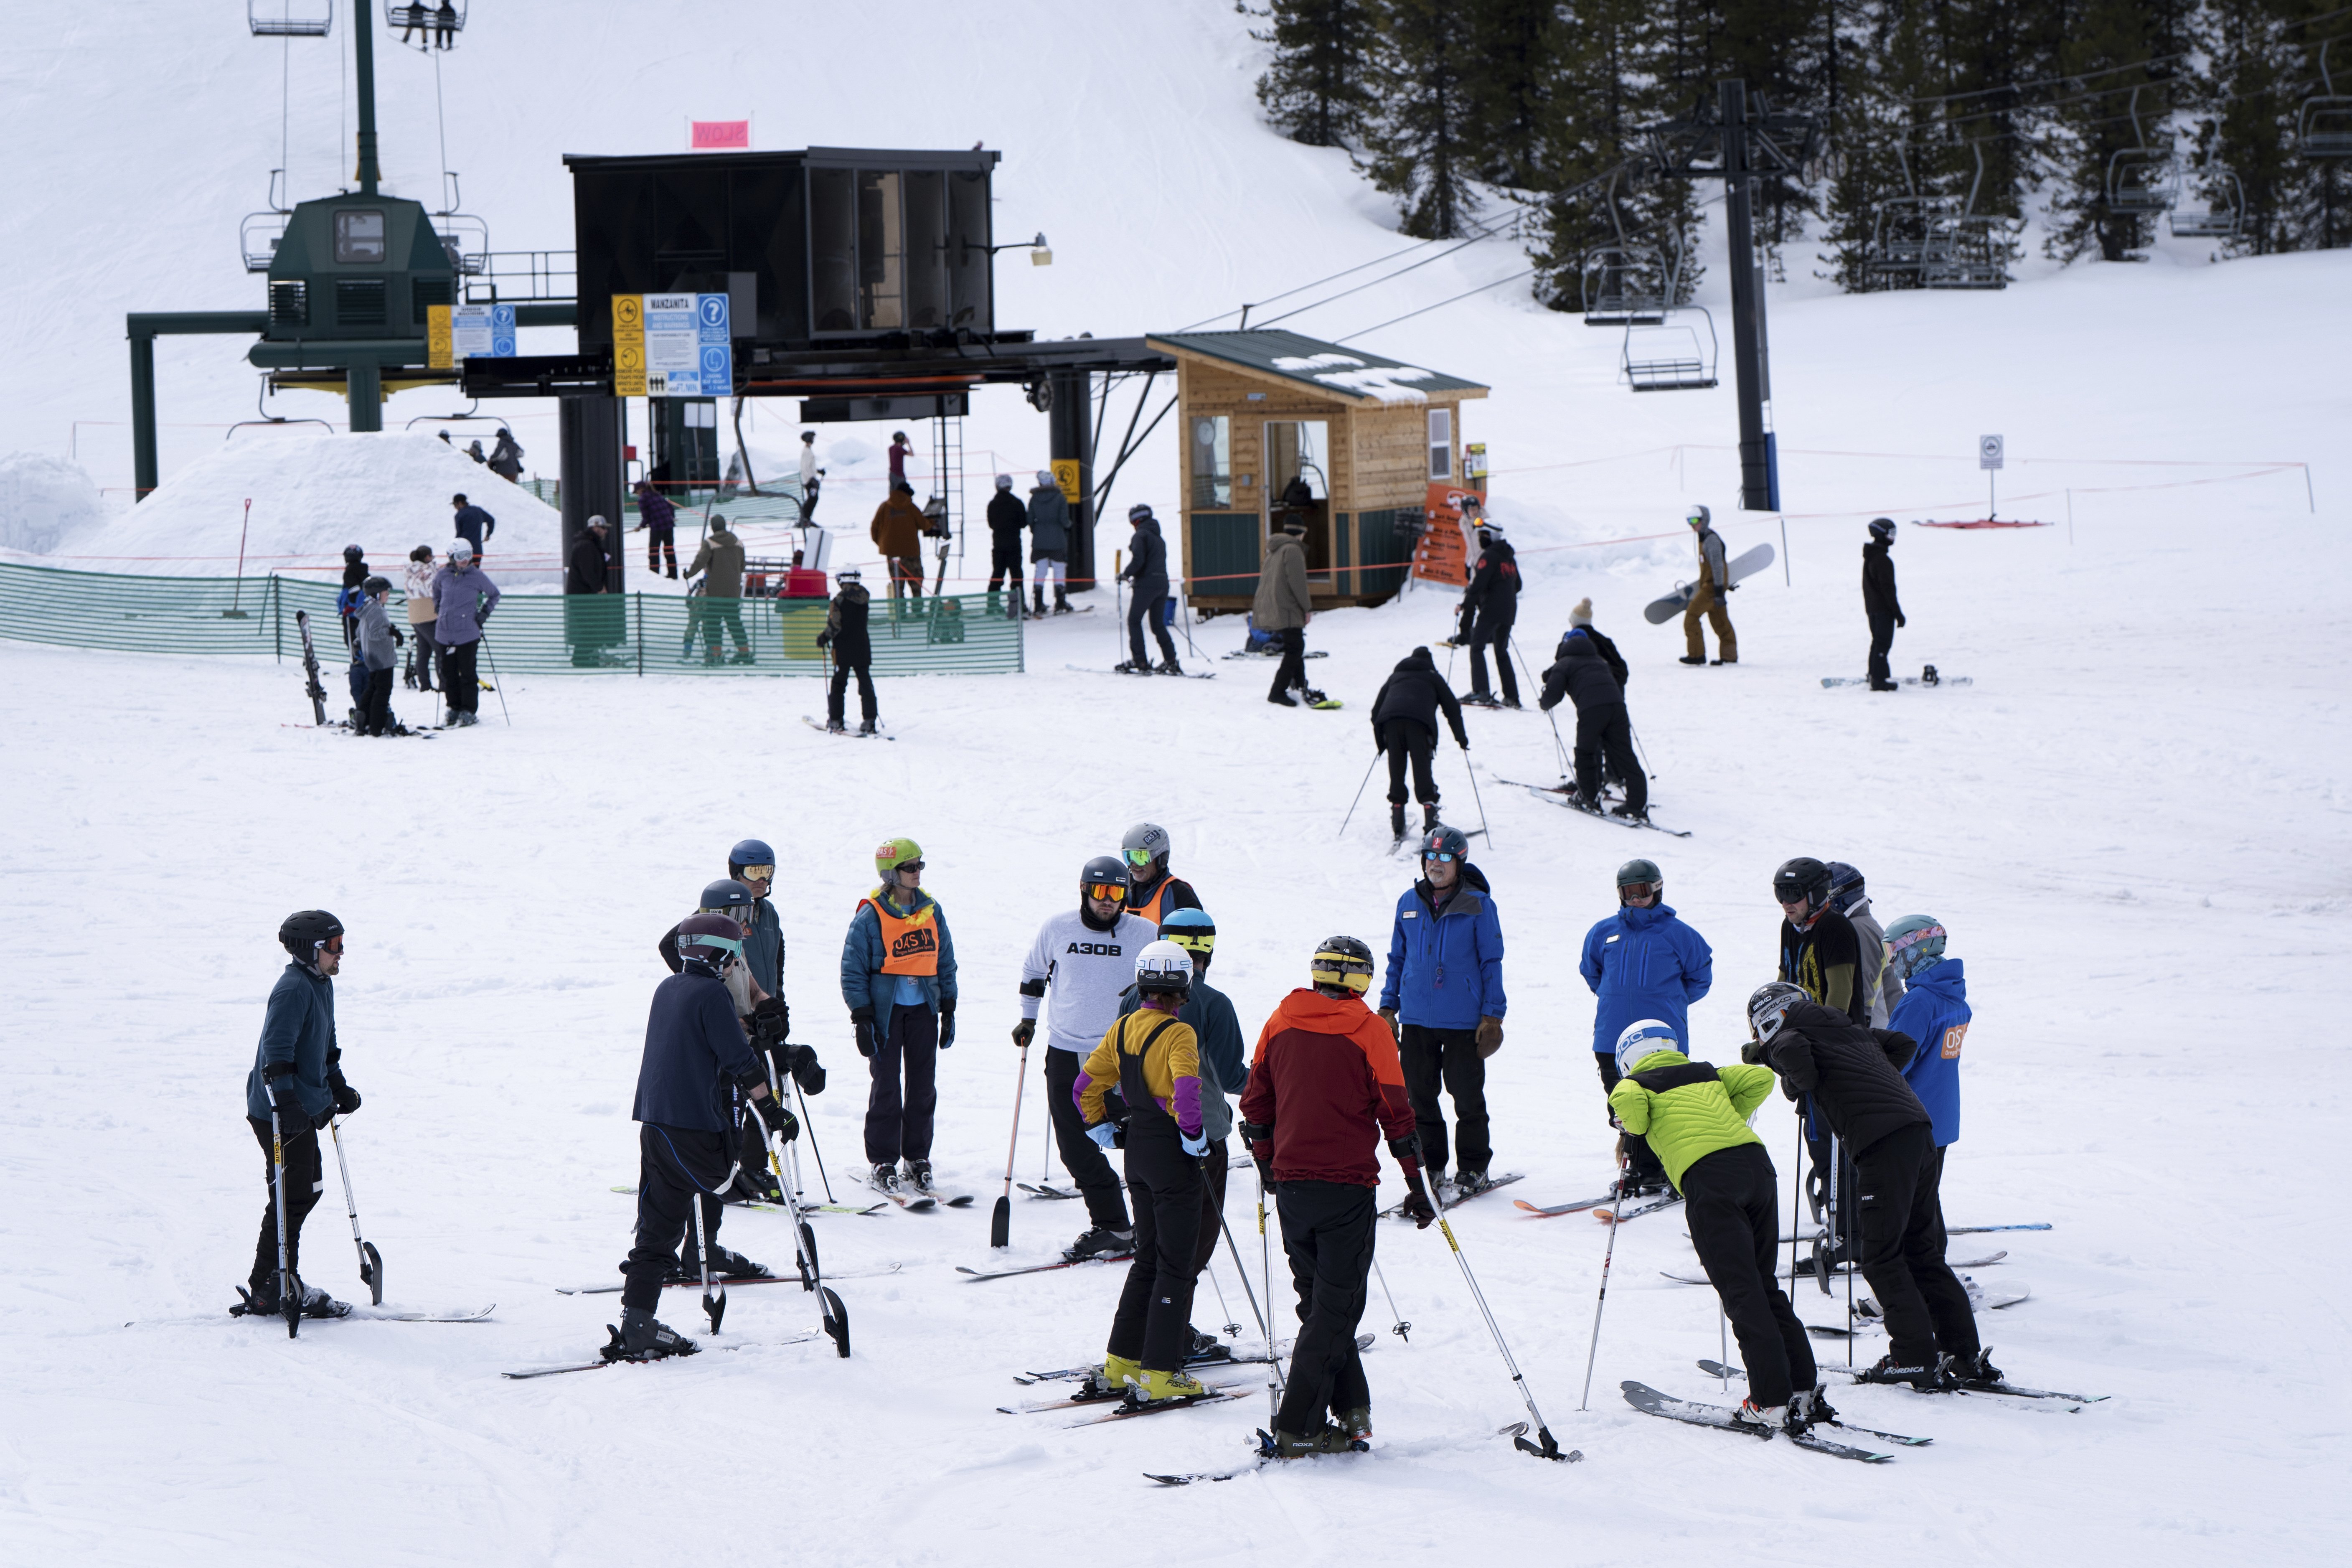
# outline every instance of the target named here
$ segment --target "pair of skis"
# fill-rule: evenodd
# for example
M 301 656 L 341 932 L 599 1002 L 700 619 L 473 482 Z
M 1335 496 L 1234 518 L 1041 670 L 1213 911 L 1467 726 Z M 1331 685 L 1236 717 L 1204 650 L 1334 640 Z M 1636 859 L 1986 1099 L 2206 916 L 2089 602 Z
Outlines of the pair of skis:
M 2004 1381 L 1995 1384 L 1945 1391 L 1964 1395 L 1997 1395 L 2015 1398 L 2057 1402 L 2079 1407 L 2110 1399 L 2110 1394 L 2093 1395 L 2027 1387 Z M 1706 1374 L 1719 1378 L 1745 1379 L 1744 1368 L 1704 1359 L 1696 1363 Z M 1843 1373 L 1859 1384 L 1862 1378 L 1861 1369 L 1825 1367 L 1823 1372 Z M 1935 1397 L 1934 1391 L 1910 1390 Z M 1907 1384 L 1885 1384 L 1891 1386 L 1909 1388 Z
M 1542 1206 L 1514 1199 L 1515 1206 L 1540 1217 L 1553 1217 L 1572 1213 L 1590 1212 L 1605 1223 L 1622 1223 L 1680 1205 L 1684 1199 L 1678 1194 L 1669 1193 L 1632 1205 L 1606 1206 L 1620 1204 L 1613 1194 L 1557 1205 Z
M 1627 828 L 1654 830 L 1680 838 L 1693 837 L 1692 831 L 1671 829 L 1643 816 L 1619 816 L 1599 807 L 1584 805 L 1567 785 L 1544 786 L 1497 779 L 1499 783 L 1523 788 L 1536 797 L 1608 824 Z
M 1473 1192 L 1462 1192 L 1448 1183 L 1441 1183 L 1437 1206 L 1441 1212 L 1449 1212 L 1486 1193 L 1525 1179 L 1522 1173 L 1510 1173 L 1496 1177 Z M 1399 1217 L 1404 1215 L 1403 1204 L 1400 1203 L 1381 1211 L 1381 1217 Z

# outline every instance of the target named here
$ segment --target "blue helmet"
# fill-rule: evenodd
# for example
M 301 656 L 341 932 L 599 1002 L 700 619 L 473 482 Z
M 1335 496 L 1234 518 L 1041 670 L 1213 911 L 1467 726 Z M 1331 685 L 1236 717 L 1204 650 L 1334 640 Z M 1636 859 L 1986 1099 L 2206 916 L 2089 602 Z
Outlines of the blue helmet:
M 1158 933 L 1160 939 L 1175 942 L 1192 955 L 1196 974 L 1206 967 L 1213 952 L 1216 937 L 1216 925 L 1205 910 L 1195 908 L 1183 908 L 1171 911 L 1161 919 Z
M 1642 1059 L 1657 1051 L 1679 1051 L 1680 1042 L 1672 1026 L 1656 1019 L 1643 1019 L 1628 1026 L 1618 1038 L 1615 1048 L 1616 1066 L 1621 1076 L 1629 1076 Z
M 1912 915 L 1895 921 L 1885 932 L 1888 965 L 1899 978 L 1907 981 L 1944 960 L 1948 932 L 1932 916 Z
M 728 858 L 730 877 L 740 878 L 748 867 L 769 867 L 771 876 L 776 862 L 775 853 L 768 844 L 755 838 L 748 838 L 739 842 L 730 850 Z

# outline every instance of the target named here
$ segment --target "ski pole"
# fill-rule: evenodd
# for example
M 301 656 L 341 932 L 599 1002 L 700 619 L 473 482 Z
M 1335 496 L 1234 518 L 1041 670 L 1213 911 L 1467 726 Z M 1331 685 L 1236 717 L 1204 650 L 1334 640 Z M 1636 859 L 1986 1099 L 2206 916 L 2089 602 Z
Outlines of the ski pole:
M 362 1238 L 344 1151 L 340 1140 L 340 1118 L 331 1120 L 330 1128 L 346 1194 L 347 1207 L 358 1256 L 360 1278 L 371 1289 L 373 1305 L 381 1305 L 383 1300 L 383 1268 L 377 1248 Z
M 291 1263 L 288 1220 L 288 1176 L 280 1118 L 274 1100 L 271 1110 L 272 1146 L 279 1298 L 279 1307 L 286 1322 L 289 1339 L 298 1336 L 301 1311 L 300 1290 Z
M 1403 1320 L 1394 1302 L 1392 1292 L 1388 1286 L 1384 1275 L 1375 1258 L 1372 1261 L 1374 1274 L 1380 1280 L 1395 1321 L 1391 1331 L 1399 1335 L 1400 1339 L 1409 1343 L 1410 1322 Z
M 1538 1442 L 1530 1443 L 1523 1434 L 1513 1433 L 1514 1447 L 1537 1457 L 1560 1461 L 1582 1457 L 1574 1451 L 1562 1452 L 1541 1416 L 1523 1375 L 1511 1353 L 1442 1208 L 1436 1211 L 1436 1222 L 1463 1274 L 1464 1278 L 1534 1423 Z M 1426 1166 L 1418 1129 L 1414 1135 L 1416 1161 Z
M 1722 1306 L 1718 1296 L 1719 1336 L 1719 1366 L 1722 1370 L 1722 1389 L 1727 1394 L 1728 1384 L 1728 1359 L 1727 1312 Z
M 800 1106 L 800 1121 L 808 1136 L 813 1154 L 819 1167 L 821 1182 L 829 1204 L 837 1202 L 830 1188 L 829 1180 L 823 1163 L 821 1150 L 814 1131 L 813 1120 L 808 1110 L 804 1091 L 801 1089 L 797 1079 L 793 1079 L 793 1090 Z
M 1229 1227 L 1221 1215 L 1219 1226 L 1223 1232 L 1237 1274 L 1266 1343 L 1269 1361 L 1275 1356 L 1275 1344 L 1266 1311 L 1260 1308 L 1255 1293 L 1248 1285 L 1245 1268 Z
M 1003 1193 L 997 1201 L 992 1218 L 991 1245 L 992 1248 L 1009 1248 L 1010 1201 L 1017 1148 L 1018 1128 L 1025 1083 L 1025 1065 L 1028 1047 L 1025 1043 L 1021 1047 L 1011 1137 L 1009 1141 L 1007 1168 Z
M 1556 712 L 1547 711 L 1555 741 L 1556 751 L 1559 762 L 1562 778 L 1564 783 L 1572 778 L 1572 771 L 1567 750 L 1559 732 Z
M 796 1259 L 804 1290 L 814 1290 L 821 1280 L 821 1270 L 814 1234 L 807 1225 L 802 1212 L 796 1155 L 793 1161 L 793 1170 L 789 1174 L 763 1121 L 761 1124 L 763 1149 L 777 1185 L 782 1193 L 793 1224 L 796 1247 Z M 762 1051 L 768 1071 L 770 1097 L 775 1103 L 783 1104 L 772 1055 Z
M 1269 1427 L 1278 1423 L 1280 1406 L 1286 1394 L 1286 1380 L 1283 1376 L 1270 1326 L 1271 1310 L 1275 1300 L 1271 1283 L 1270 1242 L 1266 1225 L 1265 1168 L 1260 1166 L 1257 1177 L 1257 1216 L 1261 1245 L 1262 1283 L 1265 1291 L 1268 1369 Z
M 1589 1409 L 1589 1392 L 1593 1369 L 1597 1357 L 1597 1343 L 1602 1314 L 1605 1308 L 1606 1290 L 1613 1258 L 1614 1237 L 1620 1228 L 1612 1217 L 1597 1300 L 1588 1356 L 1588 1368 L 1580 1405 L 1580 1412 Z M 1621 1154 L 1620 1185 L 1623 1180 L 1624 1161 Z
M 1211 1262 L 1204 1267 L 1204 1271 L 1210 1279 L 1213 1289 L 1219 1298 L 1221 1310 L 1226 1321 L 1222 1324 L 1223 1331 L 1229 1338 L 1238 1336 L 1243 1326 L 1236 1321 L 1233 1321 L 1228 1300 L 1223 1296 L 1222 1284 L 1215 1274 L 1213 1258 Z
M 511 720 L 503 698 L 503 682 L 497 670 L 494 653 L 488 643 L 485 632 L 480 638 L 485 655 L 489 658 L 493 676 L 494 689 L 500 699 L 502 716 L 508 725 L 511 728 Z
M 1476 784 L 1475 768 L 1467 755 L 1466 746 L 1464 750 L 1465 772 L 1469 778 L 1475 804 L 1479 812 L 1481 831 L 1488 837 L 1488 848 L 1495 847 L 1490 827 L 1483 809 L 1483 802 Z
M 1368 784 L 1373 770 L 1378 766 L 1381 753 L 1377 752 L 1373 761 L 1368 767 L 1347 815 L 1343 819 L 1342 826 L 1334 837 L 1344 837 L 1347 827 L 1352 817 L 1353 811 L 1360 802 L 1360 797 Z
M 1657 777 L 1654 771 L 1639 739 L 1638 731 L 1633 728 L 1629 718 L 1628 730 L 1636 749 L 1639 763 L 1647 777 L 1653 781 Z

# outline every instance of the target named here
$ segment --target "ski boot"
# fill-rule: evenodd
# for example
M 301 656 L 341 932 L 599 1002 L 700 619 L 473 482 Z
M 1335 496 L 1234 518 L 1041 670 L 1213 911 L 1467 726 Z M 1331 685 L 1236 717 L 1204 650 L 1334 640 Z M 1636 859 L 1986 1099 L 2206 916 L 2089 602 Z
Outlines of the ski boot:
M 1045 605 L 1043 587 L 1033 589 L 1033 601 L 1030 614 L 1032 618 L 1044 618 L 1048 612 Z
M 1129 1403 L 1139 1406 L 1199 1398 L 1211 1392 L 1206 1386 L 1185 1372 L 1140 1369 L 1134 1378 L 1136 1392 L 1130 1395 Z
M 1171 656 L 1164 659 L 1156 666 L 1152 667 L 1155 672 L 1162 675 L 1181 677 L 1184 673 L 1176 658 Z
M 1231 1360 L 1231 1349 L 1212 1335 L 1193 1328 L 1191 1331 L 1191 1347 L 1186 1359 L 1187 1365 L 1201 1364 Z
M 1126 675 L 1148 675 L 1152 672 L 1148 665 L 1139 665 L 1131 661 L 1121 661 L 1114 666 L 1112 672 Z
M 1064 1253 L 1065 1260 L 1075 1262 L 1096 1258 L 1114 1258 L 1131 1256 L 1134 1249 L 1133 1230 L 1117 1231 L 1096 1226 L 1086 1230 Z
M 1265 1457 L 1285 1459 L 1314 1457 L 1319 1455 L 1368 1450 L 1370 1445 L 1350 1437 L 1341 1427 L 1327 1425 L 1312 1435 L 1300 1435 L 1275 1430 L 1260 1450 Z
M 1981 1348 L 1972 1356 L 1961 1356 L 1948 1352 L 1941 1357 L 1941 1369 L 1948 1382 L 1955 1387 L 1982 1389 L 1993 1388 L 2006 1382 L 2005 1374 L 1990 1362 L 1990 1350 Z
M 1704 666 L 1708 662 L 1704 656 L 1684 656 L 1677 659 L 1679 663 L 1688 666 Z
M 620 1327 L 607 1325 L 612 1341 L 598 1352 L 606 1362 L 627 1361 L 646 1362 L 668 1357 L 697 1354 L 701 1347 L 656 1320 L 651 1310 L 625 1308 Z
M 1070 605 L 1066 596 L 1066 590 L 1061 585 L 1057 584 L 1055 590 L 1055 601 L 1052 613 L 1056 616 L 1067 615 L 1075 613 L 1075 607 Z
M 1619 805 L 1611 808 L 1609 814 L 1615 817 L 1639 822 L 1647 822 L 1647 807 L 1635 807 L 1629 803 Z
M 1138 1361 L 1107 1352 L 1104 1363 L 1091 1370 L 1074 1399 L 1086 1401 L 1124 1399 L 1130 1384 L 1141 1379 L 1145 1375 Z
M 764 1279 L 772 1277 L 769 1268 L 716 1244 L 709 1247 L 709 1275 L 715 1280 Z M 701 1264 L 690 1247 L 677 1258 L 674 1280 L 698 1282 L 702 1277 Z
M 1736 666 L 1738 661 L 1735 656 L 1712 659 L 1706 662 L 1712 667 Z
M 1402 803 L 1390 805 L 1390 826 L 1393 839 L 1402 841 L 1407 834 L 1406 809 Z
M 1816 1424 L 1834 1424 L 1838 1412 L 1829 1403 L 1822 1389 L 1817 1386 L 1813 1390 L 1795 1392 L 1788 1410 L 1786 1428 L 1792 1436 L 1801 1435 Z
M 1950 1385 L 1945 1381 L 1942 1367 L 1936 1362 L 1915 1363 L 1900 1363 L 1890 1351 L 1871 1366 L 1854 1373 L 1854 1381 L 1859 1384 L 1904 1384 L 1924 1393 L 1947 1392 Z
M 887 1194 L 899 1191 L 899 1186 L 895 1165 L 888 1163 L 877 1163 L 872 1167 L 869 1176 L 869 1184 L 875 1190 Z
M 1354 1446 L 1368 1446 L 1372 1434 L 1370 1405 L 1362 1405 L 1334 1411 L 1335 1423 Z
M 824 727 L 827 733 L 847 734 L 847 728 L 845 720 L 838 718 L 829 718 Z
M 1441 824 L 1439 807 L 1434 804 L 1425 804 L 1423 807 L 1423 816 L 1422 832 L 1425 835 L 1436 829 Z
M 1490 693 L 1475 691 L 1459 699 L 1460 706 L 1493 710 L 1500 708 L 1500 702 Z
M 919 1194 L 929 1194 L 933 1193 L 931 1163 L 927 1160 L 908 1158 L 904 1163 L 904 1182 Z
M 1277 689 L 1268 694 L 1267 702 L 1291 708 L 1298 706 L 1297 702 L 1286 692 Z
M 1456 1193 L 1462 1197 L 1473 1196 L 1485 1190 L 1491 1184 L 1487 1173 L 1482 1170 L 1457 1170 L 1454 1182 Z
M 1772 1432 L 1787 1429 L 1790 1413 L 1790 1405 L 1759 1406 L 1752 1399 L 1746 1399 L 1731 1415 L 1731 1421 L 1736 1427 L 1759 1431 L 1768 1435 Z
M 872 718 L 862 718 L 856 734 L 861 737 L 869 737 L 878 733 L 878 720 Z

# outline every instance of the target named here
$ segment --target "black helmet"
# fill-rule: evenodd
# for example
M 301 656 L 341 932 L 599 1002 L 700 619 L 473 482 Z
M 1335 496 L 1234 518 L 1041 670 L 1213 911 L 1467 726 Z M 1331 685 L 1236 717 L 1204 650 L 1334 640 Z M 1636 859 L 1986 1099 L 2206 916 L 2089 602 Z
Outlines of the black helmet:
M 1822 862 L 1807 856 L 1786 860 L 1773 874 L 1773 889 L 1776 901 L 1784 904 L 1803 900 L 1809 913 L 1820 908 L 1829 896 L 1832 886 L 1831 872 Z
M 1868 531 L 1875 539 L 1890 542 L 1896 531 L 1895 524 L 1891 519 L 1881 517 L 1873 521 L 1868 526 Z
M 363 557 L 363 552 L 361 546 L 355 543 L 345 547 L 342 557 L 348 562 L 358 562 Z
M 363 593 L 370 597 L 389 592 L 391 586 L 389 580 L 381 575 L 371 575 L 362 584 Z
M 701 912 L 721 914 L 745 926 L 749 926 L 755 900 L 750 889 L 738 879 L 726 879 L 709 882 L 702 891 L 698 908 Z
M 1441 823 L 1426 830 L 1419 849 L 1420 858 L 1425 858 L 1434 856 L 1450 854 L 1457 864 L 1466 861 L 1468 847 L 1466 837 L 1456 827 Z
M 1866 896 L 1864 878 L 1859 870 L 1851 865 L 1843 862 L 1827 862 L 1825 868 L 1830 877 L 1831 898 L 1842 913 Z
M 1131 883 L 1128 868 L 1119 858 L 1109 856 L 1096 856 L 1086 862 L 1081 874 L 1079 888 L 1082 899 L 1089 897 L 1088 889 L 1100 886 L 1115 889 L 1116 900 L 1123 904 Z
M 729 876 L 740 878 L 747 868 L 766 867 L 772 876 L 776 863 L 776 854 L 766 842 L 752 837 L 737 843 L 728 853 Z
M 700 962 L 721 973 L 740 955 L 742 945 L 742 927 L 724 914 L 697 913 L 680 921 L 677 949 L 682 961 Z
M 1801 988 L 1785 982 L 1774 981 L 1759 987 L 1749 997 L 1747 1006 L 1752 1037 L 1768 1043 L 1777 1035 L 1785 1021 L 1786 1013 L 1793 1005 L 1811 999 Z
M 1622 864 L 1616 872 L 1616 884 L 1622 905 L 1630 901 L 1630 896 L 1637 889 L 1644 890 L 1654 898 L 1662 898 L 1664 890 L 1662 871 L 1654 862 L 1645 858 L 1636 858 Z
M 1319 990 L 1338 990 L 1360 997 L 1369 988 L 1374 972 L 1371 951 L 1362 941 L 1348 935 L 1334 935 L 1318 943 L 1310 961 L 1310 983 Z
M 345 928 L 336 917 L 322 910 L 306 910 L 291 914 L 282 922 L 277 938 L 295 960 L 305 964 L 314 963 L 319 947 L 343 934 Z

